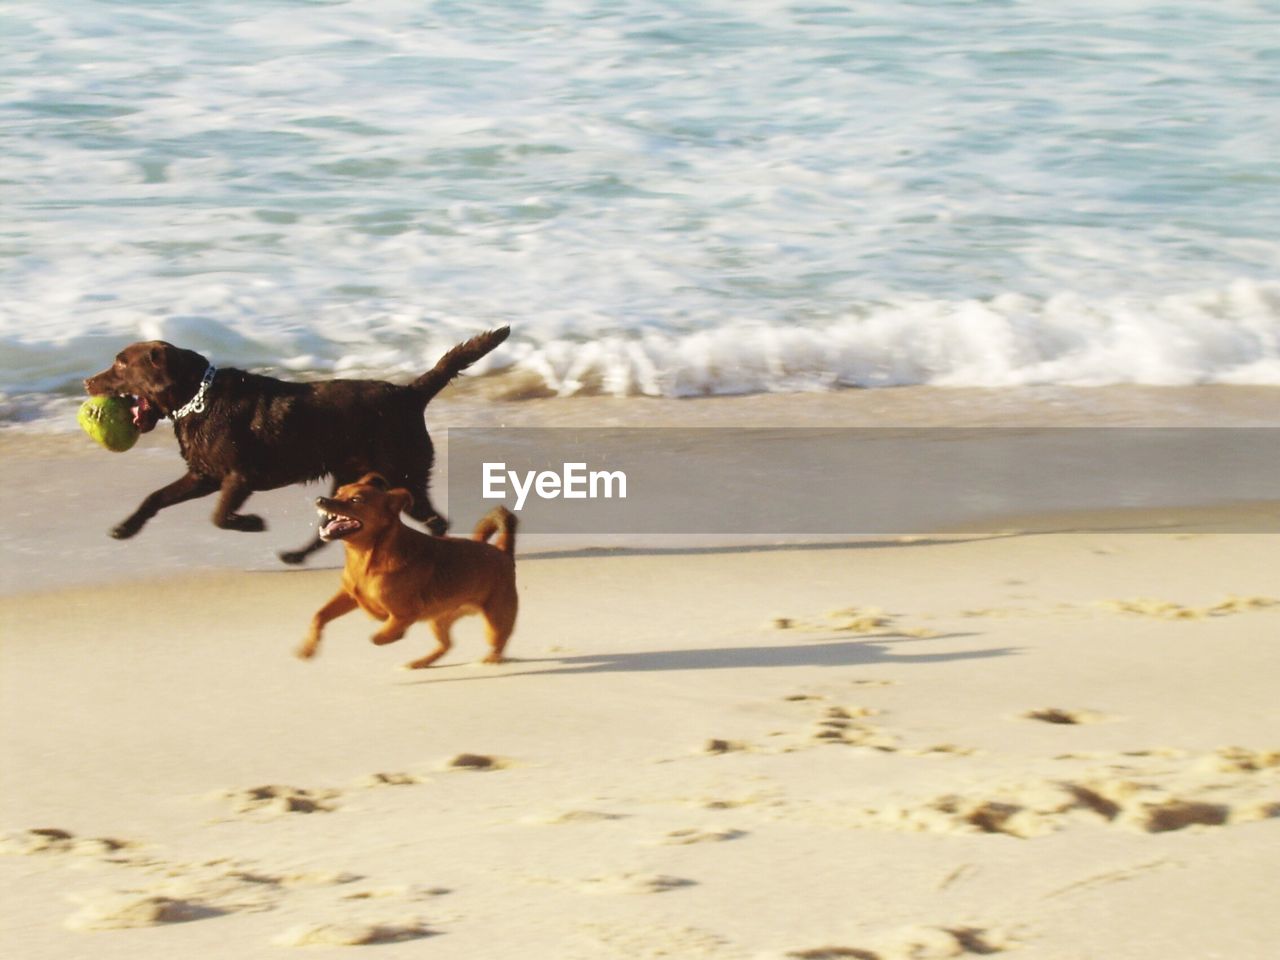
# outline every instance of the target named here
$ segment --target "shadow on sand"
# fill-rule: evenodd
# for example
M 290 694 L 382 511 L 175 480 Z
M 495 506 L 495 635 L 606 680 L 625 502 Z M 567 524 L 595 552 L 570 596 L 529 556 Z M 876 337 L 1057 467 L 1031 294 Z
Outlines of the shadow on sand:
M 463 676 L 439 676 L 446 668 L 433 667 L 413 683 L 432 683 L 549 675 L 611 673 L 636 673 L 666 671 L 807 667 L 860 667 L 876 665 L 912 665 L 982 659 L 1017 654 L 1017 648 L 1003 647 L 951 652 L 901 653 L 895 648 L 904 643 L 920 643 L 974 636 L 968 633 L 952 633 L 926 638 L 878 635 L 873 639 L 833 639 L 772 646 L 746 646 L 647 651 L 508 660 L 505 669 L 491 673 L 478 670 Z
M 791 552 L 869 550 L 953 545 L 1022 536 L 1024 531 L 1002 531 L 953 534 L 942 536 L 918 536 L 868 537 L 857 539 L 820 540 L 775 543 L 744 543 L 697 546 L 591 546 L 540 550 L 535 548 L 519 555 L 519 561 L 621 557 L 722 555 Z

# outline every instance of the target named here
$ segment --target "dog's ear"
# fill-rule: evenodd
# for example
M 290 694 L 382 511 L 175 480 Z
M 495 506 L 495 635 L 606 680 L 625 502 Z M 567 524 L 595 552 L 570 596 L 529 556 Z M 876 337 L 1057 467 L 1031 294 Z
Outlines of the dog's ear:
M 147 360 L 152 367 L 160 367 L 164 353 L 164 347 L 158 344 L 151 347 L 147 354 Z
M 388 491 L 387 495 L 387 501 L 397 514 L 401 513 L 409 509 L 413 505 L 414 499 L 410 491 L 402 488 L 399 488 Z
M 388 490 L 389 485 L 386 479 L 381 475 L 375 472 L 370 472 L 360 479 L 358 483 L 375 487 L 377 489 L 384 491 Z

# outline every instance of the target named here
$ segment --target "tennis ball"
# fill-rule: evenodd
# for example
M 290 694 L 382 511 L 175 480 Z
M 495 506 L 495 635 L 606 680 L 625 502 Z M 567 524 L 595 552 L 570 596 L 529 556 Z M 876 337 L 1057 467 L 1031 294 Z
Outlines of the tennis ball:
M 133 422 L 131 406 L 128 401 L 122 398 L 108 395 L 92 396 L 80 406 L 77 417 L 79 425 L 94 440 L 109 450 L 123 453 L 134 445 L 140 432 Z

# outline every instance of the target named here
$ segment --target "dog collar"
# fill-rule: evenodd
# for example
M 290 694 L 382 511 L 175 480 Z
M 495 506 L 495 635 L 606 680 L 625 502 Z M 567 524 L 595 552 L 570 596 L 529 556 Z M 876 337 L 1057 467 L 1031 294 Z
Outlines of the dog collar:
M 203 413 L 206 408 L 206 395 L 218 369 L 210 363 L 204 374 L 199 389 L 190 401 L 171 414 L 171 418 L 176 421 L 193 413 Z

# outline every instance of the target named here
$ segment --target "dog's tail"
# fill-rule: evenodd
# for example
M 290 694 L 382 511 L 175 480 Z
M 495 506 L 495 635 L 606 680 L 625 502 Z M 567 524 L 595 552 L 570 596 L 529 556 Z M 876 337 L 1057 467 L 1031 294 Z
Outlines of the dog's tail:
M 432 369 L 412 382 L 411 388 L 419 393 L 424 405 L 444 388 L 459 373 L 494 349 L 508 337 L 510 329 L 507 325 L 475 336 L 454 347 L 444 354 Z
M 473 538 L 478 541 L 485 542 L 497 532 L 497 538 L 493 545 L 510 556 L 514 556 L 516 533 L 518 521 L 513 512 L 502 506 L 498 506 L 481 518 L 473 533 Z

